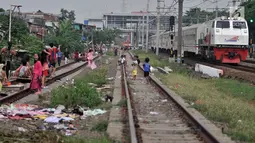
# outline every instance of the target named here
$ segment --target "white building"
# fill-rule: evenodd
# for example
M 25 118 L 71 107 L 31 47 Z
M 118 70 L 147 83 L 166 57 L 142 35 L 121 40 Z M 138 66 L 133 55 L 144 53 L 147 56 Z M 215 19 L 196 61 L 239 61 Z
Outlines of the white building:
M 88 19 L 88 25 L 96 26 L 96 29 L 99 30 L 103 30 L 103 20 L 101 19 Z

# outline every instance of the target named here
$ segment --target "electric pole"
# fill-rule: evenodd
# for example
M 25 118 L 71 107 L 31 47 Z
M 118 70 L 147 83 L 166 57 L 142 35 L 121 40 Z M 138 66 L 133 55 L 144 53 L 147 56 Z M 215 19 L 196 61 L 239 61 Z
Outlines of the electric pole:
M 178 55 L 178 60 L 177 58 L 178 63 L 181 63 L 182 53 L 182 23 L 183 7 L 183 0 L 179 0 L 178 2 L 179 6 L 178 5 L 179 10 L 178 15 L 178 53 L 177 51 Z
M 160 34 L 159 36 L 160 32 L 159 34 L 160 30 L 160 4 L 161 0 L 157 0 L 157 25 L 156 40 L 156 55 L 160 54 L 159 53 L 159 38 Z
M 142 49 L 144 49 L 144 13 L 143 11 L 142 24 Z
M 218 0 L 215 0 L 216 6 L 216 13 L 215 11 L 216 14 L 215 15 L 217 19 L 218 15 Z
M 149 6 L 150 0 L 147 0 L 147 16 L 146 21 L 147 25 L 146 36 L 146 54 L 148 51 L 148 45 L 149 31 Z
M 6 74 L 9 79 L 9 74 L 10 76 L 9 72 L 11 68 L 11 55 L 10 51 L 12 46 L 11 37 L 11 33 L 12 17 L 12 12 L 14 12 L 16 8 L 19 10 L 20 13 L 20 7 L 23 7 L 20 5 L 10 5 L 9 18 L 9 26 L 8 45 L 7 55 L 5 60 L 6 64 Z

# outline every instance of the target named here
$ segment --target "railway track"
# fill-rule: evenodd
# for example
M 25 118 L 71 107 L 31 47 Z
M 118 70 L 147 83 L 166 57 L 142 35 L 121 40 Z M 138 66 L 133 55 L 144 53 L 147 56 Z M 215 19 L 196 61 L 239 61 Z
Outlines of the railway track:
M 243 62 L 248 63 L 255 64 L 255 60 L 247 60 Z
M 143 80 L 141 72 L 138 72 L 137 80 L 130 80 L 130 77 L 125 73 L 129 73 L 130 66 L 129 66 L 131 59 L 126 66 L 122 66 L 122 79 L 124 87 L 123 86 L 127 100 L 127 104 L 129 123 L 130 137 L 132 143 L 143 143 L 141 142 L 148 143 L 200 143 L 204 142 L 211 143 L 228 143 L 233 142 L 228 138 L 224 137 L 221 135 L 221 130 L 217 129 L 215 126 L 211 125 L 208 127 L 202 122 L 206 122 L 209 125 L 206 119 L 202 121 L 200 116 L 196 115 L 197 112 L 190 112 L 194 110 L 188 108 L 187 104 L 173 93 L 160 82 L 154 76 L 150 76 L 150 83 L 148 84 Z
M 69 75 L 79 70 L 86 65 L 87 65 L 87 62 L 71 62 L 67 64 L 58 68 L 56 71 L 56 76 L 52 77 L 54 78 L 47 79 L 46 84 L 47 85 L 49 85 L 60 79 Z M 0 104 L 12 103 L 25 97 L 33 93 L 30 89 L 29 86 L 30 84 L 28 83 L 23 85 L 26 87 L 22 90 L 13 92 L 8 94 L 8 95 L 1 98 L 0 99 Z M 95 60 L 100 56 L 96 56 L 95 58 L 94 56 L 94 60 Z

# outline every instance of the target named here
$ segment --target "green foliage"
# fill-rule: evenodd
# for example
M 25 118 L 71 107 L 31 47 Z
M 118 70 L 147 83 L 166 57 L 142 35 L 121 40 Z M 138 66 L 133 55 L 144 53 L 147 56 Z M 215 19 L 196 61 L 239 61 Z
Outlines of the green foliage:
M 116 29 L 106 29 L 102 30 L 93 30 L 92 32 L 88 32 L 84 34 L 88 37 L 89 42 L 90 41 L 92 40 L 92 34 L 93 36 L 93 43 L 101 44 L 99 43 L 103 42 L 101 43 L 111 44 L 113 40 L 114 42 L 115 40 L 115 38 L 120 34 L 120 30 Z
M 254 132 L 255 128 L 255 121 L 254 94 L 254 87 L 249 85 L 250 84 L 240 82 L 235 80 L 223 79 L 207 79 L 209 80 L 193 78 L 189 76 L 177 73 L 172 73 L 167 75 L 158 75 L 163 82 L 165 84 L 183 98 L 189 103 L 194 103 L 193 107 L 199 111 L 207 118 L 211 120 L 219 125 L 224 125 L 225 127 L 224 132 L 233 138 L 233 139 L 245 142 L 255 142 L 255 136 Z
M 101 137 L 95 138 L 90 139 L 92 138 L 85 138 L 69 137 L 64 137 L 64 141 L 62 142 L 67 143 L 112 143 L 112 141 L 110 140 L 105 136 Z
M 75 17 L 75 11 L 73 10 L 69 11 L 63 8 L 59 11 L 61 12 L 61 16 L 60 20 L 69 20 L 73 22 L 74 22 L 76 18 Z
M 6 11 L 2 8 L 0 8 L 0 12 L 4 12 Z
M 12 19 L 12 29 L 11 33 L 13 45 L 17 45 L 21 41 L 23 36 L 27 36 L 29 33 L 29 31 L 25 22 L 21 19 L 14 17 Z M 0 15 L 0 23 L 1 25 L 0 30 L 3 34 L 2 40 L 5 41 L 9 40 L 8 39 L 9 23 L 9 19 L 8 15 Z
M 52 91 L 52 95 L 51 104 L 54 106 L 61 104 L 67 107 L 70 107 L 76 105 L 83 105 L 89 107 L 94 107 L 98 105 L 102 102 L 101 99 L 101 94 L 96 91 L 96 89 L 88 85 L 88 83 L 94 83 L 98 85 L 101 85 L 106 83 L 106 81 L 105 76 L 107 72 L 104 68 L 100 68 L 100 69 L 95 70 L 92 72 L 83 77 L 79 77 L 79 79 L 75 80 L 75 85 L 73 86 L 62 86 L 57 88 Z
M 36 53 L 40 53 L 43 48 L 43 42 L 36 37 L 34 36 L 23 36 L 21 40 L 22 41 L 22 45 L 21 49 L 27 50 L 31 56 L 35 54 Z
M 83 105 L 89 107 L 91 107 L 99 105 L 101 102 L 101 95 L 97 92 L 95 88 L 91 88 L 87 83 L 83 82 L 78 82 L 73 86 L 59 87 L 53 90 L 52 95 L 52 100 L 51 104 L 54 106 L 61 104 L 67 107 L 71 107 L 77 105 Z
M 140 50 L 136 50 L 135 49 L 134 54 L 138 55 L 141 62 L 145 62 L 144 61 L 147 56 L 150 60 L 150 65 L 154 67 L 161 67 L 168 66 L 169 64 L 168 60 L 158 57 L 158 56 L 151 52 L 145 53 L 144 51 Z
M 98 123 L 91 128 L 91 132 L 92 131 L 105 132 L 107 129 L 108 125 L 108 121 L 102 121 Z
M 87 75 L 86 76 L 86 77 L 77 79 L 76 78 L 77 82 L 93 83 L 97 85 L 98 86 L 102 86 L 102 85 L 107 83 L 106 77 L 107 71 L 106 67 L 102 67 L 102 68 L 97 69 Z
M 55 43 L 61 45 L 62 48 L 68 48 L 70 52 L 77 50 L 81 51 L 84 47 L 84 46 L 81 42 L 81 35 L 78 31 L 74 30 L 73 31 L 72 22 L 71 20 L 64 20 L 59 22 L 59 27 L 55 27 L 55 28 L 50 30 L 49 34 L 45 37 L 45 43 L 47 44 L 51 43 Z
M 216 15 L 215 11 L 211 12 L 205 11 L 206 10 L 201 10 L 201 8 L 191 8 L 190 10 L 186 11 L 185 15 L 183 17 L 183 21 L 184 25 L 189 25 L 193 24 L 202 23 L 206 21 L 206 19 L 210 20 L 215 18 L 216 16 Z M 223 16 L 227 16 L 229 15 L 227 11 L 218 11 L 218 17 Z
M 248 23 L 249 29 L 250 34 L 252 39 L 254 40 L 255 39 L 254 34 L 255 36 L 255 22 L 254 24 L 255 16 L 255 1 L 253 0 L 249 0 L 245 5 L 245 17 Z M 253 22 L 250 21 L 252 20 Z

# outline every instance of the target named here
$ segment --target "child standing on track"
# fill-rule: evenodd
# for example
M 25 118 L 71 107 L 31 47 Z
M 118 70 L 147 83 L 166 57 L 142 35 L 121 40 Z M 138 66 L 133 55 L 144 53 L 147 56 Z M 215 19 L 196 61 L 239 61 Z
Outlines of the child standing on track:
M 148 57 L 146 58 L 145 59 L 145 63 L 143 64 L 144 74 L 145 79 L 146 77 L 146 79 L 148 83 L 148 79 L 150 71 L 150 67 L 151 67 L 149 63 L 150 59 Z

